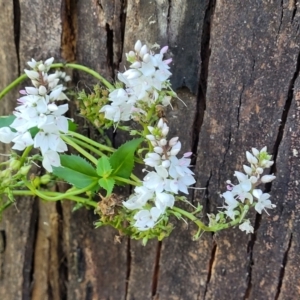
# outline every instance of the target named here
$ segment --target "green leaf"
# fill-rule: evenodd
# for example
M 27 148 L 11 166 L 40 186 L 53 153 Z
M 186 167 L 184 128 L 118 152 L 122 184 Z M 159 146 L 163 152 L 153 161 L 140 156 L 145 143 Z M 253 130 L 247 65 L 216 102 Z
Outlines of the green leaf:
M 68 120 L 68 130 L 71 131 L 75 132 L 77 129 L 77 124 L 70 120 Z
M 113 170 L 111 176 L 118 176 L 127 179 L 130 177 L 134 164 L 134 153 L 139 145 L 144 139 L 142 138 L 138 138 L 140 139 L 134 139 L 122 145 L 113 153 L 109 159 L 111 166 Z
M 100 186 L 101 187 L 107 191 L 107 195 L 105 196 L 109 196 L 112 192 L 115 182 L 115 180 L 111 178 L 100 178 L 98 182 Z
M 53 174 L 78 188 L 85 188 L 93 183 L 97 183 L 98 179 L 99 179 L 97 175 L 96 171 L 91 164 L 81 157 L 73 155 L 60 155 L 62 167 L 53 167 Z M 95 185 L 95 191 L 98 187 L 98 185 Z
M 16 117 L 14 115 L 10 115 L 8 116 L 0 116 L 0 128 L 4 127 L 8 127 L 9 126 L 12 124 Z
M 97 169 L 97 174 L 101 177 L 107 178 L 111 174 L 112 170 L 109 160 L 107 156 L 103 156 L 98 160 Z

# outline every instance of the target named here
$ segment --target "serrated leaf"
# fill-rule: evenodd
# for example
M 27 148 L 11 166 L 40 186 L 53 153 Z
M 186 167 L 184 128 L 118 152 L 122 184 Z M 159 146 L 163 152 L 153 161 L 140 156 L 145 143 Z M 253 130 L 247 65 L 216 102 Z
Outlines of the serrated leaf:
M 111 176 L 116 176 L 121 177 L 127 179 L 130 177 L 134 164 L 134 153 L 139 145 L 143 140 L 143 138 L 138 138 L 140 139 L 134 139 L 122 145 L 113 153 L 109 159 L 109 161 L 113 170 Z
M 109 160 L 107 156 L 103 156 L 98 160 L 97 167 L 97 174 L 101 177 L 107 178 L 111 174 L 112 170 Z
M 98 177 L 96 171 L 91 164 L 89 164 L 86 160 L 81 157 L 73 155 L 61 155 L 61 167 L 53 167 L 53 174 L 78 188 L 85 188 L 95 182 L 95 189 L 99 188 L 96 184 L 99 178 Z
M 100 186 L 101 187 L 107 191 L 107 195 L 105 196 L 109 196 L 112 192 L 115 182 L 115 180 L 111 178 L 102 178 L 100 179 L 99 179 L 98 183 Z

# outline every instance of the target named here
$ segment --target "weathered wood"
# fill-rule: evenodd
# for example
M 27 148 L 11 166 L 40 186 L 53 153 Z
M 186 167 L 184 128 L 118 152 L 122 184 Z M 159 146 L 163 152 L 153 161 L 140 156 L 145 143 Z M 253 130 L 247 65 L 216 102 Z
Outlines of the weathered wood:
M 171 126 L 170 135 L 179 135 L 183 151 L 193 150 L 197 185 L 208 189 L 195 191 L 191 200 L 195 205 L 199 202 L 205 207 L 202 216 L 206 221 L 206 213 L 216 211 L 223 203 L 219 195 L 224 190 L 226 179 L 234 180 L 232 173 L 245 163 L 244 152 L 254 146 L 260 148 L 266 145 L 273 152 L 276 163 L 270 172 L 275 172 L 279 179 L 266 187 L 278 207 L 262 216 L 253 213 L 250 218 L 256 233 L 247 236 L 236 228 L 215 235 L 204 234 L 199 241 L 192 241 L 193 227 L 174 219 L 175 229 L 169 238 L 162 242 L 152 241 L 144 248 L 137 242 L 122 238 L 120 244 L 114 242 L 116 232 L 110 228 L 94 229 L 93 224 L 97 217 L 93 211 L 80 210 L 72 213 L 72 203 L 47 203 L 21 199 L 6 212 L 0 226 L 0 299 L 228 299 L 300 299 L 299 240 L 299 117 L 300 81 L 299 28 L 300 16 L 297 1 L 279 0 L 270 1 L 172 0 L 123 0 L 35 1 L 22 0 L 11 3 L 1 0 L 0 38 L 1 89 L 14 79 L 30 58 L 43 59 L 53 55 L 56 60 L 76 61 L 94 69 L 113 80 L 118 69 L 124 66 L 124 53 L 131 49 L 137 39 L 150 44 L 169 45 L 173 76 L 171 80 L 174 88 L 187 107 L 178 100 L 168 113 Z M 15 105 L 17 91 L 8 95 L 1 106 L 1 114 L 9 114 Z M 96 81 L 80 73 L 73 73 L 78 87 L 91 88 Z M 117 134 L 116 146 L 126 138 Z M 98 138 L 94 131 L 86 130 L 94 139 Z M 1 153 L 8 149 L 1 144 Z

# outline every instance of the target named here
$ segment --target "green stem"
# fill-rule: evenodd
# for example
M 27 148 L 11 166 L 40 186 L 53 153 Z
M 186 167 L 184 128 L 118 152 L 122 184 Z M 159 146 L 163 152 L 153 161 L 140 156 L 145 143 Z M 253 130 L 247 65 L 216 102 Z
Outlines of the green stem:
M 98 143 L 78 133 L 71 131 L 69 131 L 68 134 L 76 138 L 86 142 L 93 146 L 94 146 L 104 151 L 111 152 L 115 152 L 115 149 L 112 148 Z
M 97 204 L 95 201 L 89 200 L 85 198 L 77 196 L 72 196 L 63 194 L 63 195 L 62 200 L 68 200 L 75 201 L 75 202 L 91 206 L 92 207 L 97 208 Z M 16 191 L 12 191 L 12 194 L 16 196 L 36 196 L 36 194 L 35 193 L 31 191 L 15 190 Z M 58 201 L 56 200 L 52 200 L 57 196 L 58 196 L 62 195 L 61 193 L 55 192 L 51 192 L 47 191 L 49 192 L 43 192 L 44 196 L 51 196 L 48 201 Z M 42 199 L 47 200 L 45 199 L 41 197 Z
M 7 86 L 0 92 L 0 100 L 11 90 L 21 83 L 22 82 L 28 77 L 26 76 L 28 75 L 24 74 L 20 76 Z
M 32 149 L 33 147 L 34 146 L 30 146 L 26 148 L 21 157 L 20 162 L 20 167 L 22 167 L 25 161 L 28 156 L 28 155 Z
M 68 138 L 77 144 L 93 152 L 101 157 L 105 155 L 104 153 L 92 146 L 84 142 L 79 140 L 80 139 L 72 138 Z
M 65 66 L 73 69 L 77 69 L 85 72 L 91 75 L 99 80 L 109 89 L 114 89 L 114 86 L 110 83 L 103 77 L 100 74 L 89 68 L 81 65 L 68 63 Z
M 91 75 L 102 82 L 108 89 L 114 89 L 114 86 L 111 84 L 103 77 L 98 73 L 95 71 L 89 68 L 79 64 L 67 63 L 66 64 L 60 63 L 56 63 L 58 64 L 53 64 L 52 63 L 51 68 L 68 68 L 80 70 L 85 72 Z
M 213 232 L 212 228 L 209 227 L 205 225 L 197 218 L 191 213 L 188 212 L 180 208 L 173 206 L 172 210 L 177 212 L 186 217 L 192 221 L 200 228 L 205 231 L 209 231 Z
M 134 186 L 141 186 L 142 184 L 140 180 L 138 178 L 139 182 L 134 181 L 127 179 L 117 176 L 113 176 L 112 178 L 118 181 L 133 185 Z
M 90 160 L 90 161 L 96 165 L 97 165 L 98 161 L 98 160 L 82 148 L 65 135 L 61 135 L 61 137 L 67 144 L 71 146 L 75 149 L 85 157 Z

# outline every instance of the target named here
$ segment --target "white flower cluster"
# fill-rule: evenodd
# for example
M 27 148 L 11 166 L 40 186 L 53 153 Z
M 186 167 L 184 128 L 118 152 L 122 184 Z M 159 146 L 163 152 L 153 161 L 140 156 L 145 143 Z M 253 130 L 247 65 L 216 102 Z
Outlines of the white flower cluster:
M 27 75 L 32 81 L 33 87 L 25 87 L 25 90 L 19 91 L 23 96 L 18 99 L 19 106 L 15 108 L 14 114 L 16 118 L 9 127 L 4 127 L 0 129 L 0 141 L 6 143 L 14 142 L 12 149 L 23 151 L 26 147 L 33 145 L 36 148 L 40 148 L 43 158 L 43 167 L 50 172 L 52 171 L 52 166 L 60 166 L 60 160 L 58 152 L 63 152 L 67 150 L 67 146 L 60 136 L 60 132 L 64 133 L 68 133 L 68 119 L 63 115 L 68 109 L 68 104 L 57 105 L 56 101 L 68 99 L 64 92 L 65 88 L 62 84 L 58 84 L 60 79 L 67 81 L 71 79 L 63 72 L 59 71 L 51 75 L 47 75 L 53 62 L 54 58 L 50 58 L 43 62 L 38 62 L 33 59 L 27 63 L 33 70 L 24 70 Z M 38 132 L 33 139 L 29 129 L 38 128 Z
M 222 194 L 225 200 L 226 205 L 224 205 L 225 210 L 223 213 L 228 217 L 233 220 L 240 215 L 239 208 L 244 205 L 254 206 L 255 210 L 261 215 L 262 210 L 271 209 L 276 207 L 269 199 L 271 194 L 265 193 L 260 189 L 255 189 L 259 184 L 273 181 L 276 177 L 273 175 L 263 175 L 264 169 L 272 166 L 274 162 L 270 160 L 271 156 L 267 154 L 267 147 L 265 147 L 259 151 L 255 148 L 252 148 L 252 154 L 247 151 L 246 154 L 247 160 L 250 164 L 250 166 L 243 165 L 243 167 L 246 174 L 236 171 L 235 170 L 235 175 L 240 183 L 234 186 L 229 180 L 227 188 L 229 190 Z M 251 225 L 249 220 L 245 220 L 239 227 L 242 231 L 246 231 L 246 233 L 253 233 L 254 228 Z M 220 218 L 217 214 L 216 220 Z M 208 218 L 212 219 L 211 214 Z
M 186 153 L 179 160 L 176 156 L 179 152 L 181 148 L 181 144 L 177 136 L 167 141 L 166 137 L 169 131 L 169 128 L 162 118 L 160 119 L 156 127 L 148 127 L 151 134 L 146 136 L 153 146 L 153 152 L 147 154 L 147 158 L 144 159 L 145 164 L 151 167 L 154 167 L 155 171 L 148 172 L 143 181 L 143 185 L 135 188 L 135 193 L 126 201 L 122 203 L 128 210 L 140 210 L 134 215 L 135 222 L 134 226 L 143 231 L 154 227 L 158 221 L 168 207 L 172 208 L 174 204 L 175 200 L 174 194 L 181 192 L 188 194 L 187 187 L 195 183 L 194 174 L 189 168 L 191 159 L 187 158 L 193 153 Z
M 172 73 L 169 70 L 169 65 L 173 59 L 163 60 L 163 56 L 169 48 L 166 46 L 161 49 L 159 54 L 155 54 L 150 51 L 146 45 L 142 45 L 140 41 L 137 41 L 133 50 L 126 54 L 128 60 L 131 64 L 129 69 L 123 73 L 118 73 L 118 80 L 124 84 L 124 88 L 117 88 L 109 93 L 109 99 L 112 104 L 103 106 L 99 112 L 104 112 L 105 118 L 111 120 L 116 123 L 120 121 L 127 121 L 131 119 L 138 119 L 140 115 L 146 115 L 146 109 L 154 103 L 161 104 L 165 106 L 170 104 L 171 96 L 169 95 L 175 93 L 170 89 L 170 85 L 168 79 Z

